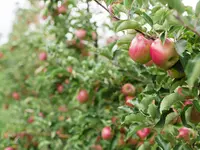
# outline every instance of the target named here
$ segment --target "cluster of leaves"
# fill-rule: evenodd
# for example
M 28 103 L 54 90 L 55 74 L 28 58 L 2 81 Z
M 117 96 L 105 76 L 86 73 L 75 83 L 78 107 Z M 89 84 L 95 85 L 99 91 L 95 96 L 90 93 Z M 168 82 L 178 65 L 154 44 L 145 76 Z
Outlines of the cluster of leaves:
M 116 1 L 112 0 L 105 0 L 106 4 L 114 7 L 110 18 L 114 17 L 119 21 L 113 21 L 113 31 L 125 33 L 118 41 L 103 47 L 98 46 L 97 22 L 91 22 L 93 15 L 90 11 L 90 4 L 94 1 L 58 0 L 45 0 L 44 8 L 38 9 L 38 2 L 30 1 L 33 8 L 29 10 L 25 9 L 19 9 L 9 42 L 0 48 L 4 56 L 0 60 L 0 77 L 2 85 L 0 89 L 2 106 L 0 123 L 2 136 L 0 144 L 1 149 L 11 146 L 17 149 L 64 149 L 68 150 L 91 149 L 97 149 L 97 145 L 104 149 L 121 149 L 125 150 L 134 149 L 161 149 L 166 150 L 173 149 L 198 149 L 199 145 L 198 122 L 198 116 L 200 108 L 199 102 L 199 66 L 200 62 L 199 45 L 199 4 L 198 2 L 195 13 L 191 7 L 184 6 L 180 0 L 133 0 Z M 132 39 L 137 32 L 143 34 L 148 38 L 154 39 L 159 38 L 164 42 L 167 37 L 175 39 L 176 49 L 180 56 L 180 62 L 186 76 L 180 79 L 173 79 L 164 71 L 153 65 L 149 67 L 133 62 L 128 55 L 128 48 Z M 132 83 L 136 89 L 135 99 L 129 102 L 135 107 L 126 106 L 124 96 L 121 91 L 121 87 L 126 83 Z M 114 135 L 112 139 L 107 141 L 101 138 L 101 129 L 106 126 L 111 126 Z M 77 102 L 77 94 L 82 88 L 89 92 L 89 100 L 84 104 Z M 178 130 L 184 126 L 190 129 L 190 139 L 178 138 Z M 144 139 L 140 139 L 135 132 L 146 127 L 151 128 L 151 133 Z M 80 29 L 86 31 L 86 35 L 83 39 L 76 37 L 76 31 Z M 44 51 L 48 54 L 47 60 L 41 62 L 37 56 Z M 15 101 L 12 96 L 13 91 L 19 93 L 20 99 Z M 186 106 L 182 103 L 191 98 L 193 105 Z M 126 15 L 128 20 L 119 20 Z M 83 8 L 79 9 L 79 4 L 85 4 Z M 180 88 L 183 93 L 178 92 Z M 59 7 L 63 7 L 61 12 Z M 41 21 L 41 17 L 46 20 Z M 37 18 L 32 20 L 29 18 Z

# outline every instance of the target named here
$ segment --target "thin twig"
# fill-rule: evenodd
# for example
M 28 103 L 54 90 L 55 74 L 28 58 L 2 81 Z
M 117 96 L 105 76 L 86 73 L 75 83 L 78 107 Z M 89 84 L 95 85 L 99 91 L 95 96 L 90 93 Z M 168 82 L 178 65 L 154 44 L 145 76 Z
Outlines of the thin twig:
M 104 6 L 99 2 L 97 1 L 99 0 L 94 0 L 94 1 L 108 12 L 114 19 L 119 20 L 121 19 L 117 17 L 112 13 Z M 136 32 L 140 33 L 150 39 L 155 40 L 155 38 L 148 35 L 139 30 L 135 29 Z
M 200 38 L 200 33 L 195 30 L 195 29 L 191 27 L 186 24 L 185 23 L 181 18 L 179 15 L 174 15 L 175 17 L 184 27 L 198 35 Z
M 108 12 L 114 19 L 119 20 L 121 20 L 112 13 L 110 13 L 110 11 L 103 5 L 99 2 L 97 1 L 99 0 L 94 0 L 94 1 Z

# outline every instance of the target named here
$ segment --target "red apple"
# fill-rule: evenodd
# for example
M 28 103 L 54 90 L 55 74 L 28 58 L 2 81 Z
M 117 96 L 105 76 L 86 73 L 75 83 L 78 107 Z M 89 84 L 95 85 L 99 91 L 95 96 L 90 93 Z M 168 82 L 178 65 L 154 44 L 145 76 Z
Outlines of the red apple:
M 58 116 L 58 120 L 60 121 L 64 121 L 65 120 L 65 116 Z
M 59 14 L 61 14 L 66 13 L 67 9 L 64 5 L 61 5 L 60 8 L 59 6 L 57 10 Z
M 126 129 L 123 127 L 121 127 L 119 131 L 121 132 L 119 133 L 125 134 L 126 133 Z
M 142 129 L 138 131 L 137 130 L 137 134 L 140 138 L 141 139 L 145 139 L 150 133 L 150 128 L 144 128 Z
M 135 38 L 133 39 L 129 48 L 129 55 L 135 62 L 143 64 L 147 63 L 151 60 L 150 51 L 150 47 L 152 43 L 152 40 L 147 39 L 141 34 L 137 34 Z
M 42 52 L 39 54 L 39 58 L 42 62 L 43 61 L 47 60 L 47 53 L 46 52 Z
M 28 119 L 28 123 L 33 123 L 34 121 L 34 116 L 30 116 Z
M 188 128 L 184 127 L 183 127 L 179 129 L 179 133 L 177 137 L 178 138 L 182 138 L 187 141 L 189 140 L 190 136 L 190 130 Z
M 124 95 L 129 96 L 134 96 L 136 92 L 136 88 L 131 84 L 129 83 L 127 83 L 123 85 L 121 90 Z
M 102 146 L 100 145 L 95 145 L 91 146 L 92 150 L 103 150 Z
M 93 40 L 97 40 L 97 33 L 93 31 L 92 34 L 92 38 Z
M 13 99 L 18 100 L 20 99 L 20 95 L 16 92 L 13 92 L 12 95 Z
M 190 99 L 194 97 L 190 95 L 190 93 L 187 88 L 178 87 L 177 90 L 176 90 L 179 95 L 185 97 L 183 98 Z
M 125 139 L 125 138 L 124 134 L 121 134 L 119 139 L 118 142 L 119 147 L 120 146 L 124 146 L 126 144 Z
M 64 89 L 63 84 L 62 86 L 61 84 L 57 86 L 57 89 L 58 93 L 62 93 Z
M 67 66 L 67 71 L 70 73 L 72 73 L 73 69 L 70 65 L 68 68 Z
M 128 106 L 133 107 L 134 105 L 129 102 L 135 98 L 134 96 L 126 96 L 125 99 L 125 104 Z
M 192 100 L 188 99 L 184 102 L 184 106 L 191 105 L 193 104 Z
M 87 91 L 88 90 L 83 90 L 85 89 L 81 90 L 80 90 L 77 96 L 77 100 L 81 103 L 86 103 L 84 102 L 88 101 L 89 97 L 89 95 Z
M 7 147 L 3 150 L 15 150 L 15 148 L 11 147 Z
M 108 38 L 106 42 L 108 43 L 106 44 L 110 44 L 113 43 L 118 40 L 118 37 L 116 36 L 112 36 Z
M 0 58 L 3 58 L 4 55 L 1 51 L 0 54 Z
M 82 29 L 78 29 L 80 30 L 76 30 L 75 34 L 78 39 L 84 39 L 86 36 L 86 30 Z
M 69 79 L 66 79 L 65 82 L 65 84 L 69 84 Z
M 166 70 L 170 68 L 179 60 L 179 56 L 177 52 L 176 53 L 175 45 L 173 39 L 170 39 L 168 37 L 163 45 L 162 42 L 160 39 L 156 39 L 152 44 L 150 50 L 150 54 L 153 61 L 157 66 L 161 68 Z
M 65 105 L 61 105 L 63 106 L 59 106 L 58 109 L 60 112 L 67 112 L 67 109 Z
M 41 112 L 39 112 L 38 116 L 42 117 L 43 119 L 45 117 L 43 113 Z
M 105 140 L 109 140 L 112 139 L 113 136 L 111 127 L 107 126 L 103 128 L 101 133 L 101 137 Z
M 113 116 L 111 119 L 111 120 L 114 125 L 117 121 L 117 117 Z
M 128 140 L 128 144 L 131 145 L 135 145 L 139 142 L 137 141 L 139 140 L 131 138 L 129 139 Z

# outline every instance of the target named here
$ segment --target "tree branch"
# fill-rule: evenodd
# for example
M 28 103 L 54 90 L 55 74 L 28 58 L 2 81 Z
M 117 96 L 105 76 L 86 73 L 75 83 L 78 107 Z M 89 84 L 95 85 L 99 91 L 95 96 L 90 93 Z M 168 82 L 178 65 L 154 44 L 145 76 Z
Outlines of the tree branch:
M 121 19 L 117 17 L 112 13 L 104 6 L 99 2 L 97 1 L 99 0 L 94 0 L 94 1 L 108 12 L 114 19 L 119 20 Z M 135 29 L 136 32 L 140 33 L 150 39 L 155 40 L 155 38 L 142 32 L 142 31 Z
M 121 20 L 112 13 L 110 13 L 108 9 L 103 5 L 99 2 L 97 1 L 99 0 L 94 0 L 95 2 L 108 12 L 114 19 L 119 20 Z
M 181 18 L 179 15 L 174 15 L 174 16 L 184 27 L 193 32 L 200 37 L 200 33 L 195 30 L 195 29 L 191 27 L 186 24 L 185 23 Z

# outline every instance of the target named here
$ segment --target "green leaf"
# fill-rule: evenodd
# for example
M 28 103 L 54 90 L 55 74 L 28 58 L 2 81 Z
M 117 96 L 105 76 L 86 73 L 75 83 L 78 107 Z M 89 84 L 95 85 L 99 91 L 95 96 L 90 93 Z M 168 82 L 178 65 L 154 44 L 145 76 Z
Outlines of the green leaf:
M 181 56 L 184 56 L 182 55 L 183 53 L 186 49 L 187 41 L 185 40 L 180 40 L 176 42 L 175 45 L 177 53 Z
M 129 34 L 127 35 L 125 35 L 121 37 L 120 38 L 117 42 L 117 45 L 120 46 L 126 44 L 130 45 L 130 44 L 132 40 L 135 36 L 136 35 Z
M 124 5 L 126 9 L 131 9 L 131 8 L 133 1 L 134 0 L 124 0 Z
M 180 117 L 181 115 L 181 120 L 184 126 L 190 128 L 192 127 L 187 123 L 186 117 L 186 113 L 188 109 L 189 108 L 193 105 L 188 105 L 184 107 L 182 111 Z
M 139 150 L 145 150 L 150 149 L 150 143 L 149 142 L 145 142 L 145 143 L 141 145 L 138 149 Z
M 153 21 L 149 15 L 147 15 L 144 11 L 142 14 L 143 17 L 150 26 L 153 27 Z
M 162 101 L 160 105 L 160 110 L 161 114 L 164 110 L 169 110 L 173 104 L 177 103 L 178 102 L 183 100 L 183 97 L 181 96 L 177 93 L 173 93 L 171 94 L 166 96 Z
M 117 29 L 116 27 L 116 32 L 117 32 L 129 29 L 134 29 L 141 30 L 141 27 L 139 23 L 133 20 L 127 20 L 125 21 L 124 21 L 118 25 Z
M 150 114 L 150 116 L 154 119 L 158 116 L 159 112 L 158 111 L 158 107 L 154 104 L 150 104 L 148 110 L 148 114 Z
M 135 114 L 131 114 L 125 117 L 124 123 L 126 124 L 135 123 L 141 123 L 145 122 L 146 118 L 145 116 L 139 113 Z
M 165 141 L 161 135 L 157 135 L 155 139 L 155 140 L 160 147 L 164 150 L 171 150 L 171 149 L 170 142 L 169 144 L 166 140 Z
M 45 141 L 47 140 L 40 142 L 38 147 L 39 149 L 43 149 L 45 145 L 46 146 L 47 146 L 51 144 L 51 142 L 49 141 Z
M 195 100 L 194 99 L 193 103 L 197 111 L 200 112 L 200 106 L 199 101 Z
M 132 125 L 129 129 L 128 133 L 126 137 L 126 141 L 128 139 L 136 133 L 137 131 L 142 129 L 146 127 L 145 125 L 139 125 L 141 126 L 136 125 Z
M 163 44 L 164 44 L 167 36 L 167 31 L 165 31 L 161 33 L 160 38 Z
M 183 13 L 184 11 L 184 6 L 182 2 L 180 1 L 182 0 L 164 0 L 167 1 L 169 8 L 177 10 L 179 13 Z
M 155 98 L 155 96 L 150 95 L 146 95 L 148 96 L 145 96 L 142 100 L 140 104 L 140 108 L 142 111 L 146 111 L 147 110 L 149 106 Z
M 198 3 L 196 5 L 195 13 L 198 18 L 200 14 L 200 1 L 198 1 Z
M 165 126 L 167 124 L 170 124 L 174 119 L 178 117 L 178 113 L 174 112 L 170 113 L 166 116 L 165 122 Z
M 200 77 L 200 55 L 198 55 L 194 60 L 190 61 L 186 67 L 186 71 L 188 78 L 188 84 L 192 87 L 197 79 Z
M 170 109 L 166 111 L 166 110 L 162 112 L 162 114 L 160 118 L 160 119 L 155 126 L 155 127 L 159 128 L 163 128 L 165 124 L 166 117 L 169 113 L 173 112 L 173 110 L 171 107 Z

